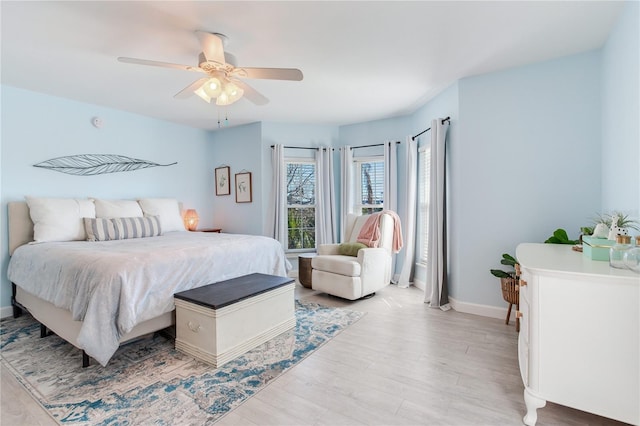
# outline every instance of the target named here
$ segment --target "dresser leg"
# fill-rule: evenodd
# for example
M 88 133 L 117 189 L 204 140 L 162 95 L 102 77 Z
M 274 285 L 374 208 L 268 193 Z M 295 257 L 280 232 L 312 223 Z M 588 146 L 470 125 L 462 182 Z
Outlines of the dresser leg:
M 547 401 L 531 394 L 527 388 L 525 388 L 524 393 L 524 399 L 526 406 L 527 412 L 523 419 L 523 423 L 528 426 L 535 426 L 537 419 L 537 409 L 545 406 Z

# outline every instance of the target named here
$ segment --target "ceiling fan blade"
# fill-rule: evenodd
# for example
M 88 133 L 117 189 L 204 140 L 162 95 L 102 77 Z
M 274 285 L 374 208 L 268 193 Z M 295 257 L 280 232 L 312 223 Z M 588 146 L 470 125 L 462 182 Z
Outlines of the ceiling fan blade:
M 125 63 L 154 66 L 169 68 L 179 69 L 188 71 L 201 72 L 206 72 L 198 67 L 196 67 L 185 65 L 163 62 L 148 60 L 134 58 L 122 57 L 117 57 L 118 61 Z
M 176 94 L 173 98 L 180 99 L 185 99 L 193 95 L 195 90 L 196 90 L 209 80 L 209 77 L 205 77 L 197 80 Z
M 225 56 L 224 51 L 223 42 L 221 38 L 215 34 L 210 33 L 202 31 L 195 31 L 198 37 L 202 47 L 203 52 L 207 61 L 212 61 L 224 65 L 225 63 Z
M 233 83 L 240 87 L 244 92 L 243 96 L 253 103 L 257 105 L 266 105 L 269 101 L 268 99 L 246 83 L 242 81 L 237 79 L 232 79 Z
M 246 78 L 259 79 L 265 79 L 286 80 L 299 81 L 303 80 L 303 73 L 299 69 L 287 68 L 260 68 L 242 67 L 241 70 L 243 70 Z

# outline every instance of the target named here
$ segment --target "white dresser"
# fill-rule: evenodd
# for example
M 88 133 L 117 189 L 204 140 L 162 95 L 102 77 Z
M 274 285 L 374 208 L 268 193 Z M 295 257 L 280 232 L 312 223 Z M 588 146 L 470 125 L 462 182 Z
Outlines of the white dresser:
M 521 325 L 518 354 L 521 374 L 525 386 L 524 397 L 527 409 L 523 423 L 532 426 L 537 422 L 537 409 L 545 406 L 549 401 L 636 425 L 640 422 L 640 276 L 630 271 L 611 268 L 607 262 L 589 260 L 580 253 L 572 251 L 570 245 L 542 244 L 520 244 L 515 254 L 522 268 L 520 292 L 520 305 Z

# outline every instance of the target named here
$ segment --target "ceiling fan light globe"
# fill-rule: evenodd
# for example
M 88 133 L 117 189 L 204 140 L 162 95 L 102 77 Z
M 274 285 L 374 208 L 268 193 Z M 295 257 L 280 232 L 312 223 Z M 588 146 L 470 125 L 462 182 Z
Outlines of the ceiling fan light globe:
M 208 95 L 204 89 L 205 84 L 196 90 L 195 89 L 194 93 L 208 103 L 210 103 L 212 98 L 212 97 Z
M 216 78 L 212 78 L 202 86 L 203 91 L 211 98 L 217 98 L 222 91 L 222 86 L 220 80 Z
M 230 97 L 236 96 L 238 92 L 240 89 L 237 85 L 230 81 L 225 85 L 224 90 L 224 92 Z
M 244 94 L 244 90 L 237 85 L 230 81 L 224 86 L 224 90 L 223 92 L 227 95 L 229 100 L 229 104 L 233 103 L 240 99 L 243 95 Z
M 232 103 L 238 100 L 243 97 L 244 91 L 244 90 L 238 87 L 230 97 L 230 99 L 231 103 Z
M 216 101 L 216 105 L 221 106 L 225 106 L 231 104 L 230 100 L 229 102 L 229 97 L 226 92 L 223 91 L 217 98 Z

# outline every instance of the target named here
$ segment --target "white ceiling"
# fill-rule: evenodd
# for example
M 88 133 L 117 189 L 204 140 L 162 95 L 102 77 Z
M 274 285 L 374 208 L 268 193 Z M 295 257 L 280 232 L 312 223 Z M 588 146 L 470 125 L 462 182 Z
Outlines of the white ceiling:
M 300 68 L 305 75 L 302 82 L 254 80 L 244 80 L 271 100 L 266 106 L 255 106 L 244 98 L 226 109 L 231 125 L 257 121 L 278 121 L 294 123 L 346 124 L 408 114 L 460 78 L 590 50 L 603 45 L 623 3 L 606 1 L 502 2 L 399 2 L 395 1 L 373 2 L 281 2 L 153 1 L 149 2 L 79 1 L 12 2 L 3 0 L 0 6 L 2 22 L 1 80 L 3 84 L 127 111 L 205 129 L 216 129 L 219 109 L 195 96 L 179 101 L 172 96 L 203 75 L 187 71 L 121 63 L 115 58 L 124 56 L 197 66 L 200 49 L 195 30 L 224 33 L 229 39 L 225 50 L 236 55 L 239 66 Z

